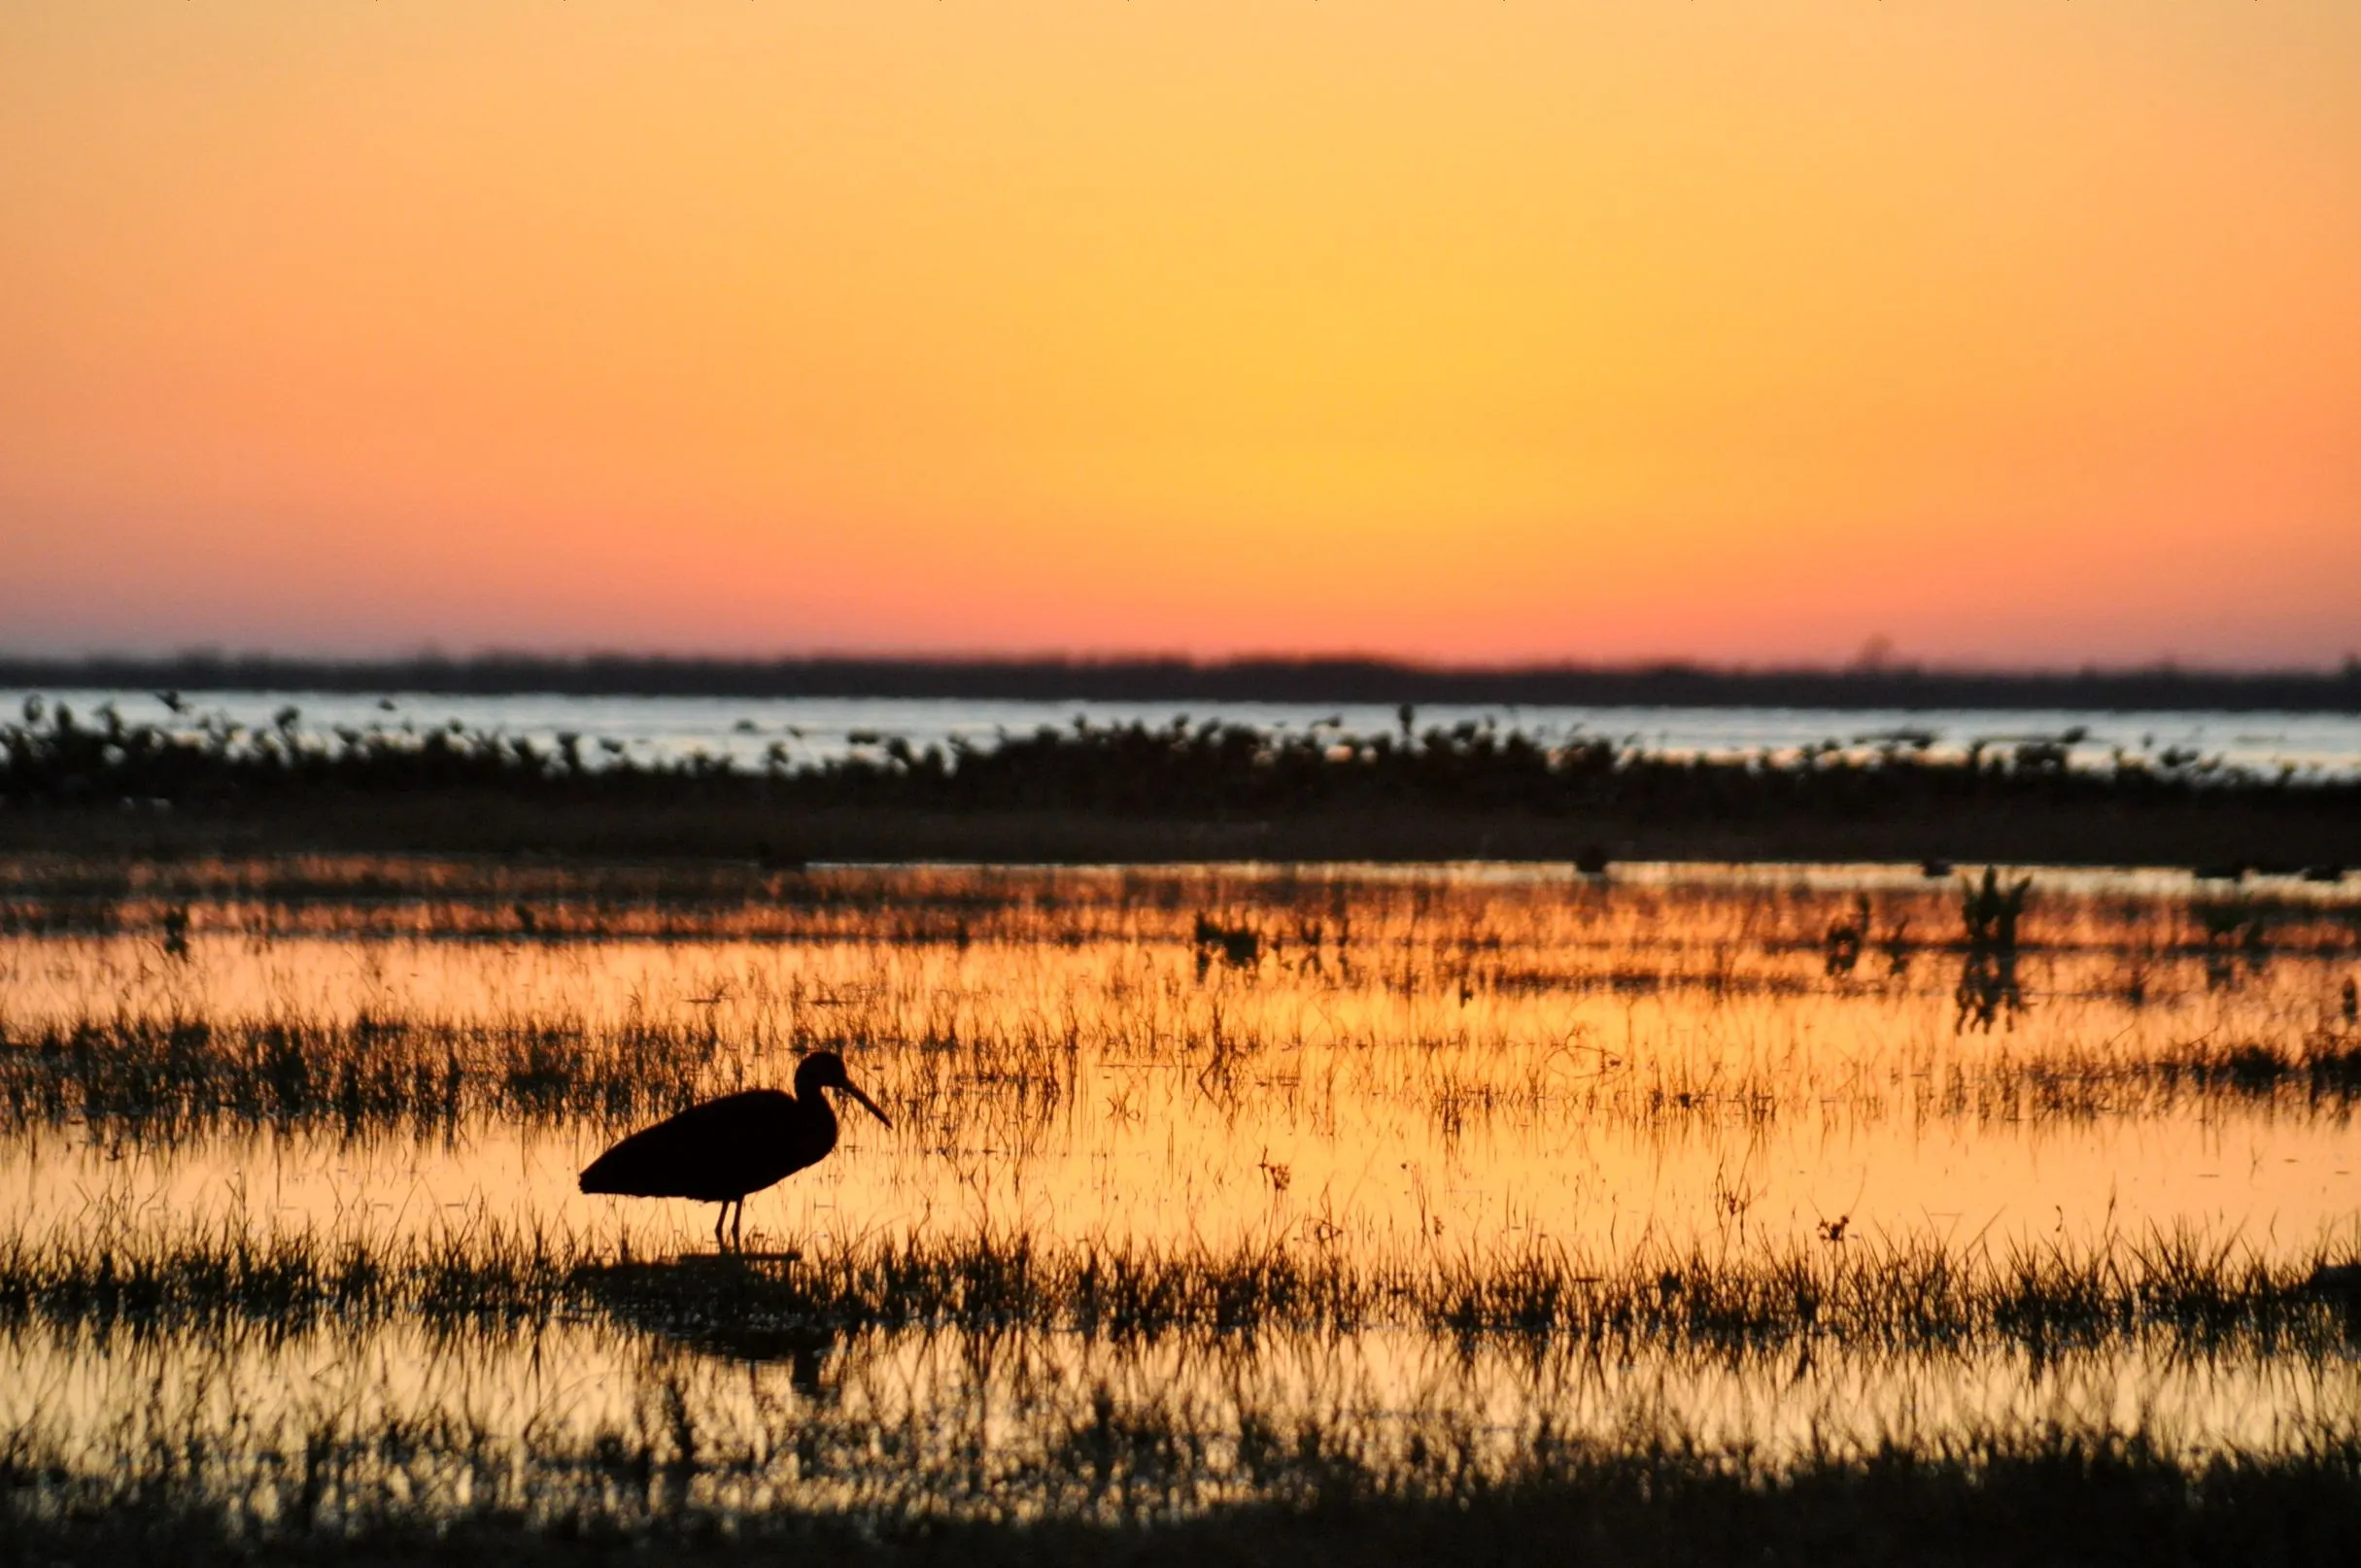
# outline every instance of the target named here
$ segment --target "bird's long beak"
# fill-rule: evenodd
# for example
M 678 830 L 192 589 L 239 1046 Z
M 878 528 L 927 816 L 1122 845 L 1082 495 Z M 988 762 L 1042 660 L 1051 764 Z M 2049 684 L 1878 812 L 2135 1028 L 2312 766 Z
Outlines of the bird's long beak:
M 890 1130 L 893 1125 L 880 1108 L 860 1089 L 854 1085 L 848 1079 L 839 1086 Z

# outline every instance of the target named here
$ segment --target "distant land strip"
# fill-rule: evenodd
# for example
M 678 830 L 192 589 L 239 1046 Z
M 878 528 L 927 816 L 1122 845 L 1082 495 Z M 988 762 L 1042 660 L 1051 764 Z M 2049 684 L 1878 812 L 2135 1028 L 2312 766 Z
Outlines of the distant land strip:
M 0 688 L 121 688 L 188 692 L 351 692 L 469 696 L 538 695 L 744 698 L 838 698 L 1138 702 L 1244 702 L 1691 707 L 2275 711 L 2361 714 L 2361 659 L 2334 670 L 2232 671 L 2156 667 L 2020 672 L 1887 667 L 1746 670 L 1679 664 L 1622 666 L 1441 666 L 1370 659 L 953 659 L 814 657 L 766 661 L 605 654 L 568 657 L 494 653 L 456 658 L 336 660 L 202 653 L 174 656 L 0 657 Z

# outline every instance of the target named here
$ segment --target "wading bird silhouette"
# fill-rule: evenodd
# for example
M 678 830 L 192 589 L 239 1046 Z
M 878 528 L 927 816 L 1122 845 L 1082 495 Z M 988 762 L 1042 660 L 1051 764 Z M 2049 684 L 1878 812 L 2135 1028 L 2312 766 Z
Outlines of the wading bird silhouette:
M 682 1198 L 722 1204 L 714 1231 L 718 1247 L 734 1203 L 737 1212 L 730 1234 L 733 1246 L 740 1240 L 744 1198 L 820 1161 L 835 1148 L 839 1129 L 822 1089 L 845 1092 L 890 1129 L 889 1119 L 849 1078 L 839 1055 L 816 1051 L 797 1064 L 794 1094 L 766 1089 L 747 1091 L 701 1103 L 617 1142 L 579 1175 L 583 1193 Z

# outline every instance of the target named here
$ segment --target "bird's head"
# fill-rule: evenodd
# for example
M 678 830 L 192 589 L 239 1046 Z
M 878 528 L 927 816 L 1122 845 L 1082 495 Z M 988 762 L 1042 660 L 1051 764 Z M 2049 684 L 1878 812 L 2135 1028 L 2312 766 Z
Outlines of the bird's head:
M 806 1055 L 798 1065 L 795 1077 L 798 1098 L 824 1088 L 841 1091 L 860 1104 L 890 1130 L 892 1124 L 879 1108 L 850 1080 L 842 1058 L 835 1052 L 821 1051 Z

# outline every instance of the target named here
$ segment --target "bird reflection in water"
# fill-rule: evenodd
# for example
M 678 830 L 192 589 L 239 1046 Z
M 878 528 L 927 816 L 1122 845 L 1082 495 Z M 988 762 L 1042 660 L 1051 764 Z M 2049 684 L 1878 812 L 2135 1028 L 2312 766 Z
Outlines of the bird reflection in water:
M 652 1338 L 707 1356 L 753 1365 L 786 1363 L 791 1385 L 807 1401 L 834 1404 L 840 1379 L 827 1378 L 828 1364 L 839 1348 L 839 1333 L 812 1315 L 791 1274 L 795 1253 L 730 1253 L 656 1262 L 628 1261 L 585 1267 L 574 1276 L 575 1285 L 615 1322 Z

